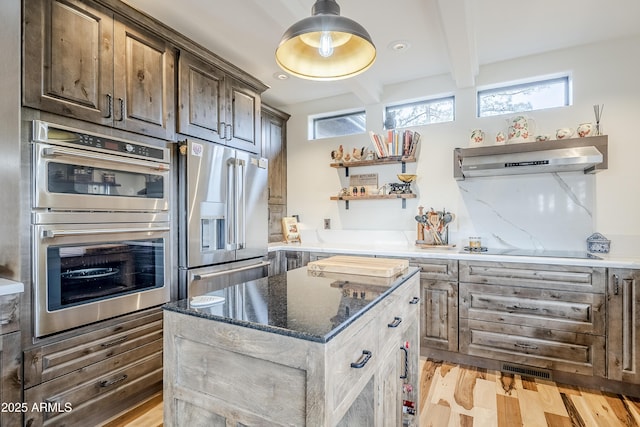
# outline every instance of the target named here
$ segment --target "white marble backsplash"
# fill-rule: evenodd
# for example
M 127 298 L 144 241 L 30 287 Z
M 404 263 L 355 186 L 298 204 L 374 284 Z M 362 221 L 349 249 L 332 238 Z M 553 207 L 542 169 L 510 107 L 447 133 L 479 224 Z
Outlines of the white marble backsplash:
M 462 200 L 459 206 L 464 206 L 467 211 L 459 213 L 455 231 L 461 244 L 470 236 L 481 236 L 483 246 L 495 248 L 512 248 L 538 250 L 586 250 L 586 238 L 594 232 L 595 182 L 594 176 L 576 172 L 532 175 L 517 175 L 472 179 L 458 182 Z

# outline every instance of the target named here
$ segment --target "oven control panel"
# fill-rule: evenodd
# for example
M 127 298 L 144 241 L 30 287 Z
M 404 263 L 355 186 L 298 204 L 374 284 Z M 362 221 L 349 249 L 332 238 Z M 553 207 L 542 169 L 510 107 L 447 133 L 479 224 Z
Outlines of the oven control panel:
M 169 162 L 168 150 L 164 148 L 155 147 L 151 145 L 135 142 L 122 140 L 101 135 L 93 134 L 62 126 L 54 125 L 36 119 L 33 123 L 33 142 L 41 142 L 86 147 L 106 152 L 117 153 L 164 162 Z

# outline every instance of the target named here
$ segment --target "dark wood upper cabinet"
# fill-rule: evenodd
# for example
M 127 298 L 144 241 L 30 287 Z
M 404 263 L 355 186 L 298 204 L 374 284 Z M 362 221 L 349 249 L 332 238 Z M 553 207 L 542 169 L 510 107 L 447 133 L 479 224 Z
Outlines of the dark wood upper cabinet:
M 254 153 L 261 153 L 260 130 L 260 108 L 261 104 L 260 93 L 248 85 L 226 73 L 213 64 L 187 52 L 181 52 L 179 59 L 178 74 L 178 132 L 184 134 L 227 145 Z
M 164 139 L 173 139 L 175 128 L 174 70 L 175 52 L 166 42 L 125 21 L 106 8 L 73 0 L 33 0 L 24 2 L 24 27 L 23 105 L 41 110 Z

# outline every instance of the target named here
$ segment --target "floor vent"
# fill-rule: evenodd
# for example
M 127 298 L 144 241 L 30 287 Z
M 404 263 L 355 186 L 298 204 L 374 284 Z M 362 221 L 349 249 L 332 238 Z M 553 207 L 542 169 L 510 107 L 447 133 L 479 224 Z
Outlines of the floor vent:
M 550 371 L 528 368 L 530 367 L 524 367 L 513 365 L 507 364 L 503 364 L 501 371 L 507 372 L 544 379 L 551 379 L 552 377 Z

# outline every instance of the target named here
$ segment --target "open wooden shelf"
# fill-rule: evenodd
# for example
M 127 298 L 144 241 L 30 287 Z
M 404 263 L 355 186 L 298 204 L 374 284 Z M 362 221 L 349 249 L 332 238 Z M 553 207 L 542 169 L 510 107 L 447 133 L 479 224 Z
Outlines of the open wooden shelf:
M 402 209 L 406 208 L 406 199 L 416 198 L 418 196 L 413 193 L 407 193 L 405 194 L 396 194 L 376 195 L 354 196 L 334 196 L 330 197 L 330 200 L 345 201 L 345 209 L 349 209 L 349 201 L 354 200 L 367 200 L 390 199 L 402 199 Z
M 402 164 L 402 173 L 406 173 L 406 163 L 416 162 L 416 158 L 413 156 L 388 156 L 390 157 L 379 158 L 371 160 L 360 160 L 345 162 L 338 162 L 330 163 L 330 166 L 337 169 L 344 168 L 346 176 L 349 176 L 349 167 L 375 166 L 389 164 Z

